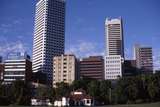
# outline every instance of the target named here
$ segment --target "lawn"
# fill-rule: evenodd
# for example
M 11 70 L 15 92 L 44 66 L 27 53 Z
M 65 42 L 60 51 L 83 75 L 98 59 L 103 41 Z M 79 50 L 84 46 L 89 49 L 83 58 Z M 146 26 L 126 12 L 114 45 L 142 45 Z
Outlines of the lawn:
M 123 105 L 113 105 L 99 106 L 102 107 L 160 107 L 160 102 L 158 102 L 156 103 L 141 104 L 137 104 Z M 0 106 L 1 107 L 45 107 L 43 106 Z M 49 106 L 48 105 L 48 107 L 49 107 Z
M 156 103 L 152 103 L 146 104 L 138 104 L 124 105 L 113 105 L 101 106 L 104 107 L 160 107 L 160 102 Z

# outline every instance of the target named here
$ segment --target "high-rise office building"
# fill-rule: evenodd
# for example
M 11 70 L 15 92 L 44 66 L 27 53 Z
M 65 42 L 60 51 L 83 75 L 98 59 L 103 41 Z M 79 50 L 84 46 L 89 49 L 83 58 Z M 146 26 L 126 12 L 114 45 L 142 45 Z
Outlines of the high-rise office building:
M 30 60 L 30 56 L 25 53 L 10 53 L 8 56 L 7 60 L 5 60 L 4 65 L 4 79 L 3 79 L 5 84 L 9 84 L 13 82 L 14 81 L 18 80 L 22 80 L 27 82 L 31 80 L 32 68 L 32 62 Z
M 103 80 L 104 78 L 104 60 L 102 56 L 89 56 L 91 57 L 83 58 L 81 59 L 79 63 L 79 67 L 80 75 L 81 78 L 87 78 L 99 80 Z
M 145 73 L 153 73 L 153 63 L 152 52 L 152 48 L 150 47 L 143 47 L 139 45 L 135 45 L 134 50 L 134 57 L 136 61 L 136 67 L 140 70 Z
M 65 0 L 39 0 L 36 5 L 35 25 L 34 32 L 33 51 L 33 72 L 37 72 L 39 71 L 47 74 L 47 83 L 51 85 L 52 81 L 53 67 L 53 57 L 57 55 L 60 55 L 64 53 L 64 47 L 65 23 Z
M 107 56 L 114 55 L 119 55 L 124 58 L 124 49 L 123 34 L 123 30 L 122 19 L 120 18 L 116 18 L 118 19 L 106 19 L 105 26 L 106 43 L 106 54 Z
M 75 80 L 78 79 L 78 75 L 79 75 L 77 68 L 77 60 L 75 56 L 73 55 L 62 55 L 60 56 L 55 56 L 53 59 L 53 85 L 55 88 L 56 84 L 57 83 L 64 82 L 70 84 Z
M 105 63 L 105 79 L 110 79 L 112 80 L 117 79 L 117 78 L 122 76 L 123 67 L 124 55 L 124 51 L 123 34 L 123 30 L 122 19 L 120 18 L 116 18 L 118 19 L 106 19 L 105 26 L 105 32 L 106 42 L 106 46 Z

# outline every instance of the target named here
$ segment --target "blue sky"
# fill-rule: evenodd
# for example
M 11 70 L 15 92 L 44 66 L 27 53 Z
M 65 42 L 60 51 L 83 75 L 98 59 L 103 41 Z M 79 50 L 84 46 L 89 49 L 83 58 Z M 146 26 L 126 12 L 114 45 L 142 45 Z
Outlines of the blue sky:
M 136 43 L 146 46 L 152 46 L 154 55 L 153 54 L 154 61 L 154 65 L 156 69 L 160 68 L 160 47 L 159 43 L 160 39 L 160 0 L 67 0 L 66 13 L 66 22 L 65 47 L 66 53 L 75 53 L 78 57 L 82 57 L 92 55 L 103 55 L 105 47 L 104 34 L 104 22 L 106 17 L 115 18 L 120 16 L 123 18 L 124 30 L 124 34 L 125 52 L 126 58 L 132 58 L 133 46 Z M 34 22 L 34 17 L 36 0 L 0 0 L 0 55 L 5 56 L 8 52 L 17 51 L 27 51 L 32 56 L 32 49 Z

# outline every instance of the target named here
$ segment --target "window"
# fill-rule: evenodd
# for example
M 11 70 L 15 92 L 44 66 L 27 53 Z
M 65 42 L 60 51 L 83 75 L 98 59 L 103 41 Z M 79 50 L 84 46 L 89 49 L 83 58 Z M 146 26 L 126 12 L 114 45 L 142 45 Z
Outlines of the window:
M 91 101 L 87 100 L 87 104 L 88 103 Z

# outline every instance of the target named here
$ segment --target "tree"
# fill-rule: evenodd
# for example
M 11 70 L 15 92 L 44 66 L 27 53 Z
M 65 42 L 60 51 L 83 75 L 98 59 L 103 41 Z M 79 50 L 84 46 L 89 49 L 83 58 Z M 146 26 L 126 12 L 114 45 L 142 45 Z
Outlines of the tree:
M 0 84 L 0 97 L 4 96 L 5 89 L 4 85 L 2 85 L 1 81 Z
M 152 102 L 153 101 L 154 101 L 155 96 L 159 93 L 159 90 L 157 85 L 155 84 L 159 81 L 156 81 L 156 78 L 153 76 L 148 76 L 147 83 L 147 89 L 149 96 Z
M 10 98 L 11 104 L 20 105 L 30 105 L 31 94 L 31 90 L 29 84 L 24 82 L 25 81 L 15 81 L 15 83 L 14 81 L 10 87 L 9 85 L 10 89 L 9 91 L 12 92 L 7 96 Z
M 84 90 L 87 90 L 88 88 L 88 84 L 89 84 L 91 80 L 89 79 L 85 79 L 87 78 L 83 79 L 73 81 L 72 86 L 71 84 L 71 89 L 74 90 L 80 89 L 80 88 Z
M 111 99 L 112 101 L 111 96 L 111 82 L 107 80 L 104 80 L 100 82 L 99 91 L 100 89 L 99 93 L 100 91 L 99 97 L 100 95 L 100 101 L 101 101 L 106 104 L 111 103 Z
M 0 81 L 0 106 L 9 105 L 10 103 L 10 102 L 6 94 L 6 91 L 9 91 L 5 89 L 7 88 L 5 87 L 7 86 L 3 85 Z
M 130 101 L 135 101 L 138 95 L 138 92 L 136 84 L 134 82 L 132 85 L 132 83 L 128 85 L 126 89 L 127 96 Z
M 99 89 L 99 82 L 94 80 L 95 81 L 91 81 L 88 85 L 88 93 L 93 97 L 96 99 L 98 99 L 99 93 L 100 92 Z
M 48 87 L 44 86 L 39 86 L 36 91 L 36 97 L 40 99 L 47 98 L 48 98 L 48 97 L 50 93 L 48 91 Z
M 114 101 L 115 99 L 114 103 L 116 103 L 117 105 L 117 103 L 121 104 L 125 104 L 127 101 L 127 96 L 125 92 L 127 84 L 127 78 L 120 78 L 117 83 L 114 90 L 115 94 L 114 95 Z
M 56 84 L 55 93 L 57 98 L 69 95 L 70 91 L 70 88 L 68 84 L 63 82 L 59 83 Z

